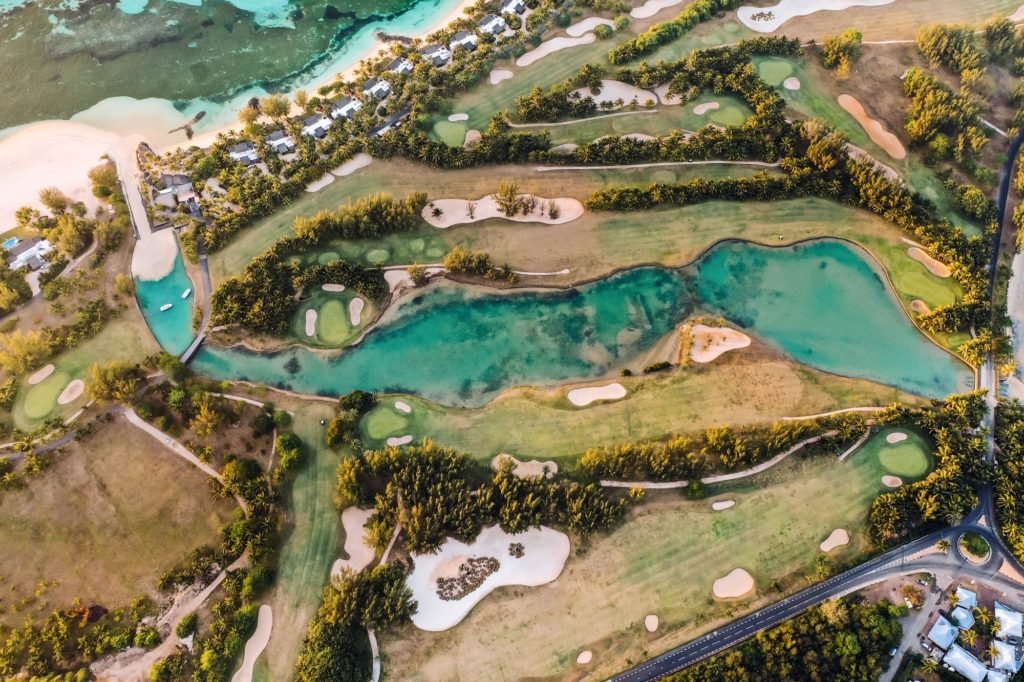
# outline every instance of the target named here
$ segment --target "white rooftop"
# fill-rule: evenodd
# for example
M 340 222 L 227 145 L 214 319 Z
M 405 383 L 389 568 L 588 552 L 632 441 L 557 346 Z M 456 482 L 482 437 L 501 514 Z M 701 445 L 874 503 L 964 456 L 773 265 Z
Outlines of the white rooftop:
M 1009 673 L 1002 671 L 990 668 L 986 677 L 986 682 L 1009 682 Z
M 954 644 L 949 650 L 943 660 L 944 662 L 971 682 L 982 682 L 985 680 L 988 670 L 985 665 L 972 654 L 959 646 Z
M 943 649 L 948 649 L 955 639 L 957 635 L 957 628 L 948 620 L 944 617 L 940 615 L 933 626 L 928 633 L 928 639 Z
M 961 586 L 957 586 L 956 593 L 958 600 L 958 605 L 966 608 L 967 609 L 973 609 L 977 608 L 977 597 L 976 593 Z
M 1015 659 L 1015 647 L 1011 644 L 998 640 L 993 640 L 992 645 L 995 649 L 997 653 L 993 663 L 994 668 L 1016 673 L 1021 667 L 1021 662 Z
M 950 613 L 950 619 L 962 630 L 970 629 L 975 623 L 975 619 L 972 612 L 962 606 L 958 606 Z
M 1022 638 L 1022 626 L 1024 626 L 1024 615 L 998 602 L 994 602 L 994 607 L 995 615 L 999 625 L 996 635 L 999 638 L 1011 637 Z

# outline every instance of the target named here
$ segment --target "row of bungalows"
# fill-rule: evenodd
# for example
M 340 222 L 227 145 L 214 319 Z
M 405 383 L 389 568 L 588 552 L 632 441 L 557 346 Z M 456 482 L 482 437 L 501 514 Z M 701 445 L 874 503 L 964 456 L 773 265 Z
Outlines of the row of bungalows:
M 996 626 L 991 645 L 995 653 L 990 666 L 984 663 L 970 651 L 955 642 L 960 630 L 967 630 L 974 626 L 975 620 L 972 612 L 978 605 L 976 593 L 961 586 L 956 589 L 957 604 L 947 617 L 940 614 L 926 636 L 938 648 L 933 654 L 948 669 L 954 671 L 971 682 L 1006 682 L 1021 669 L 1024 658 L 1024 615 L 998 602 L 993 603 Z

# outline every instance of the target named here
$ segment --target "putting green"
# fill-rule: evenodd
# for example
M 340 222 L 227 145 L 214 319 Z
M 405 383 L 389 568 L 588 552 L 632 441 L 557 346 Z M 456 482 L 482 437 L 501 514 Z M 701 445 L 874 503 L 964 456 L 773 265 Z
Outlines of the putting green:
M 788 61 L 778 58 L 765 58 L 757 61 L 757 70 L 759 74 L 769 85 L 776 86 L 781 85 L 783 81 L 793 73 L 793 67 Z
M 362 428 L 369 437 L 377 440 L 381 440 L 402 430 L 407 426 L 408 422 L 405 416 L 399 413 L 390 405 L 378 405 L 362 419 Z
M 317 331 L 319 337 L 322 342 L 328 344 L 336 344 L 346 340 L 352 334 L 353 330 L 350 324 L 346 307 L 340 300 L 329 300 L 320 307 L 318 312 Z
M 387 250 L 378 248 L 368 251 L 365 256 L 367 262 L 374 264 L 384 263 L 388 258 L 390 254 Z
M 708 115 L 710 121 L 721 126 L 737 126 L 742 125 L 746 118 L 744 111 L 738 107 L 734 106 L 729 101 L 724 101 L 719 108 L 711 111 Z
M 331 251 L 321 253 L 318 257 L 317 260 L 319 264 L 326 265 L 340 258 L 340 256 L 337 252 Z
M 423 251 L 425 247 L 425 240 L 417 238 L 411 240 L 406 244 L 409 250 L 414 253 L 419 253 Z
M 24 406 L 25 415 L 33 419 L 42 419 L 48 416 L 57 405 L 57 398 L 70 381 L 70 376 L 64 372 L 56 371 L 46 379 L 31 388 L 26 395 Z
M 876 457 L 879 464 L 889 474 L 900 477 L 907 483 L 921 478 L 931 469 L 932 464 L 929 445 L 921 435 L 912 430 L 900 427 L 884 428 L 872 437 L 862 448 L 863 452 L 854 456 L 865 456 Z M 894 443 L 888 443 L 887 436 L 899 433 L 906 434 L 907 439 Z
M 465 141 L 465 137 L 468 127 L 466 122 L 453 122 L 445 120 L 436 123 L 433 128 L 433 133 L 435 137 L 449 146 L 461 147 Z

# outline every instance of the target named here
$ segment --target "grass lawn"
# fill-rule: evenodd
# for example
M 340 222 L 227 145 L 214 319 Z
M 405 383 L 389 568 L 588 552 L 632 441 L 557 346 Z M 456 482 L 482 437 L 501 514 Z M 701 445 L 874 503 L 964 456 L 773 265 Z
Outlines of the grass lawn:
M 408 416 L 395 410 L 390 396 L 366 416 L 360 426 L 367 446 L 381 447 L 389 436 L 413 435 L 417 440 L 430 437 L 441 445 L 454 447 L 487 462 L 501 451 L 523 458 L 555 459 L 563 467 L 573 467 L 577 459 L 587 448 L 702 429 L 714 425 L 767 422 L 786 416 L 810 415 L 844 407 L 891 404 L 895 399 L 918 405 L 921 400 L 871 382 L 837 377 L 796 364 L 756 342 L 749 349 L 725 355 L 709 365 L 694 365 L 661 375 L 618 379 L 628 390 L 627 398 L 576 409 L 565 399 L 565 390 L 516 389 L 477 409 L 447 408 L 410 395 L 400 398 L 413 408 Z
M 343 292 L 333 292 L 317 291 L 309 298 L 303 301 L 297 310 L 292 323 L 292 336 L 306 345 L 336 348 L 344 346 L 354 341 L 375 315 L 374 305 L 364 299 L 365 305 L 361 314 L 359 325 L 352 325 L 348 304 L 358 296 L 354 291 L 347 290 Z M 314 334 L 307 337 L 305 324 L 306 312 L 311 309 L 316 310 L 318 314 Z
M 677 491 L 649 495 L 649 503 L 634 509 L 620 529 L 582 545 L 577 542 L 562 574 L 553 584 L 537 588 L 502 588 L 482 601 L 459 626 L 442 633 L 423 632 L 410 625 L 381 637 L 388 676 L 404 680 L 512 680 L 528 678 L 581 679 L 575 658 L 585 648 L 595 654 L 585 679 L 602 679 L 646 657 L 652 656 L 733 618 L 801 589 L 814 577 L 818 545 L 837 527 L 849 531 L 851 544 L 829 553 L 835 563 L 858 559 L 869 549 L 864 530 L 871 501 L 884 489 L 879 478 L 885 473 L 877 459 L 856 454 L 841 464 L 825 457 L 808 460 L 793 458 L 740 487 L 710 489 L 711 500 L 685 501 Z M 731 603 L 714 599 L 711 589 L 714 581 L 739 566 L 755 577 L 756 596 Z M 722 513 L 710 510 L 712 499 L 735 499 L 736 506 Z M 649 635 L 642 622 L 648 613 L 660 616 L 659 631 Z M 769 592 L 772 581 L 779 581 L 783 593 Z
M 887 473 L 900 477 L 906 483 L 920 480 L 933 466 L 929 445 L 925 438 L 917 431 L 901 428 L 887 428 L 871 438 L 861 449 L 857 456 L 876 458 L 881 466 Z M 894 433 L 902 433 L 907 435 L 907 439 L 896 443 L 888 443 L 887 436 Z
M 0 552 L 0 625 L 19 625 L 27 614 L 44 616 L 52 609 L 69 607 L 75 597 L 81 598 L 83 605 L 100 604 L 110 609 L 126 605 L 141 594 L 155 595 L 155 583 L 160 574 L 183 558 L 195 546 L 218 543 L 218 530 L 231 519 L 236 507 L 233 500 L 217 500 L 210 494 L 206 476 L 161 447 L 155 440 L 118 418 L 81 442 L 68 445 L 63 455 L 56 455 L 52 467 L 21 490 L 4 492 L 0 497 L 0 530 L 4 551 Z M 58 582 L 30 605 L 15 612 L 14 603 L 33 595 L 42 581 Z

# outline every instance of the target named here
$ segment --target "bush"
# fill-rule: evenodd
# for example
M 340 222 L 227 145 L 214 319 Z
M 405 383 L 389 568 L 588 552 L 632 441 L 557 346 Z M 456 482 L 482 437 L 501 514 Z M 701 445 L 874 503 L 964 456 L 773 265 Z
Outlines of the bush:
M 183 639 L 193 634 L 197 631 L 198 623 L 198 613 L 192 612 L 183 617 L 179 622 L 175 631 L 177 636 Z

